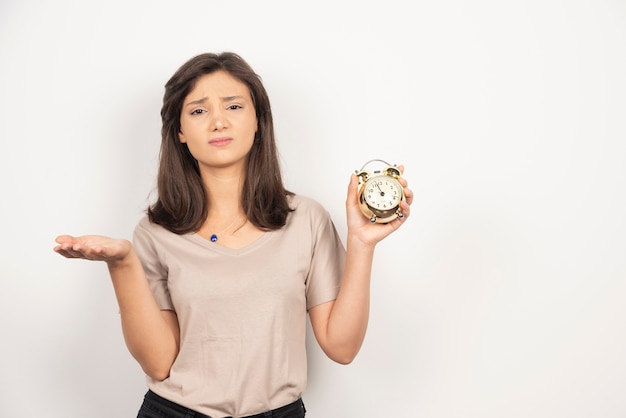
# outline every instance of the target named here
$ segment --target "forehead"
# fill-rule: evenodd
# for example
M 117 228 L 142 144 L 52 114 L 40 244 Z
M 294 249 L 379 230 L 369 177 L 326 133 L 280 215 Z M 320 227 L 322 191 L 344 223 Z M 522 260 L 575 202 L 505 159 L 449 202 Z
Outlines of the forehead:
M 247 98 L 251 98 L 248 86 L 236 78 L 226 71 L 221 70 L 208 74 L 204 74 L 197 79 L 193 88 L 187 96 L 186 100 L 193 100 L 204 97 L 211 98 L 221 98 L 237 96 Z

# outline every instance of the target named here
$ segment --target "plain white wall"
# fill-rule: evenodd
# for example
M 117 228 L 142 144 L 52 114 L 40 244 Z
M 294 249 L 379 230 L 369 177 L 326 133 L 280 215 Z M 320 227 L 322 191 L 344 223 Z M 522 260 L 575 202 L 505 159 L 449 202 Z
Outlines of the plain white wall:
M 232 50 L 242 54 L 264 79 L 272 101 L 285 178 L 289 188 L 317 199 L 328 209 L 345 238 L 344 198 L 350 173 L 372 157 L 406 165 L 406 175 L 416 195 L 410 222 L 378 247 L 374 266 L 371 321 L 365 345 L 353 365 L 339 366 L 326 359 L 313 341 L 309 341 L 310 377 L 305 399 L 312 418 L 402 416 L 430 418 L 626 417 L 626 121 L 626 3 L 617 0 L 507 2 L 483 0 L 352 2 L 235 1 L 0 1 L 0 77 L 2 284 L 0 295 L 1 362 L 0 417 L 133 417 L 146 389 L 140 369 L 127 352 L 121 335 L 117 307 L 104 265 L 63 259 L 51 251 L 55 235 L 94 233 L 129 237 L 153 190 L 160 135 L 160 107 L 164 82 L 187 59 L 200 52 Z

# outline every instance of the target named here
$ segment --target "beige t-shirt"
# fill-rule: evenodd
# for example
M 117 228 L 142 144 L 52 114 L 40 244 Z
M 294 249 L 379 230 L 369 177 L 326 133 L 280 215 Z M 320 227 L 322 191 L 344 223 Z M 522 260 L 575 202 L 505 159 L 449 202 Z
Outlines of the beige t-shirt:
M 345 250 L 327 211 L 313 199 L 294 195 L 290 206 L 296 210 L 289 215 L 286 226 L 279 230 L 267 232 L 247 247 L 236 250 L 222 247 L 193 233 L 177 235 L 143 218 L 134 230 L 134 246 L 141 260 L 152 290 L 161 309 L 176 311 L 179 320 L 181 339 L 180 350 L 167 379 L 159 382 L 147 376 L 148 387 L 162 397 L 214 418 L 229 416 L 237 417 L 256 414 L 288 404 L 301 397 L 306 386 L 307 366 L 305 343 L 307 309 L 335 299 L 339 288 L 345 262 Z

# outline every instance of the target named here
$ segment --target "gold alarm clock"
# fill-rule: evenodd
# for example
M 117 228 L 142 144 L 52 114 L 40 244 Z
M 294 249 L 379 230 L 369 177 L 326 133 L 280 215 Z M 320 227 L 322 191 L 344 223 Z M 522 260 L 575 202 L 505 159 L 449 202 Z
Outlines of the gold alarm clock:
M 361 211 L 372 223 L 386 223 L 390 222 L 398 217 L 404 217 L 400 207 L 400 202 L 405 200 L 403 188 L 398 179 L 402 176 L 399 170 L 394 164 L 393 166 L 382 160 L 374 159 L 365 163 L 361 169 L 355 172 L 359 178 L 358 200 Z M 374 162 L 379 162 L 386 165 L 385 169 L 370 172 L 363 170 L 366 166 Z

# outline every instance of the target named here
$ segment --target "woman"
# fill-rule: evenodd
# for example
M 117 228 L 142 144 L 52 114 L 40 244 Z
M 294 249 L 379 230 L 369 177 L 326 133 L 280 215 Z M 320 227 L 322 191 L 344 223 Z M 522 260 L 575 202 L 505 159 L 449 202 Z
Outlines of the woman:
M 127 240 L 96 236 L 59 236 L 54 250 L 66 257 L 106 261 L 120 308 L 123 332 L 128 349 L 146 373 L 149 389 L 137 417 L 233 417 L 262 416 L 303 417 L 305 412 L 301 397 L 306 384 L 305 328 L 308 313 L 317 342 L 329 358 L 344 365 L 351 362 L 358 353 L 366 332 L 369 310 L 370 275 L 375 245 L 406 221 L 413 195 L 402 179 L 407 201 L 400 203 L 404 216 L 384 225 L 371 223 L 358 209 L 356 174 L 350 180 L 346 204 L 348 231 L 345 249 L 327 212 L 315 201 L 285 190 L 281 177 L 269 99 L 260 79 L 242 58 L 232 53 L 197 55 L 182 66 L 166 84 L 162 110 L 162 140 L 158 181 L 158 198 L 137 225 L 132 244 Z

